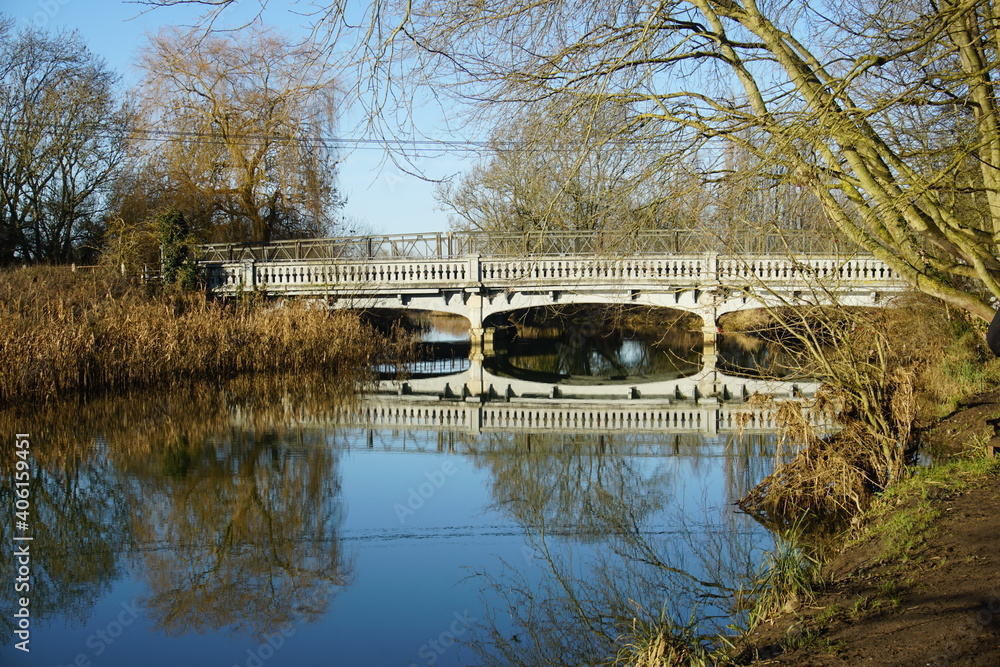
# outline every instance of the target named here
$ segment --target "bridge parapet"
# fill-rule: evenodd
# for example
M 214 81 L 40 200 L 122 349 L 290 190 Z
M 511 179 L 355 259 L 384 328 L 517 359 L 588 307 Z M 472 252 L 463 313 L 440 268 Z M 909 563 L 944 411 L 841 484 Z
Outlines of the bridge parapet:
M 767 256 L 747 257 L 725 257 L 717 261 L 714 278 L 725 283 L 736 282 L 759 283 L 782 282 L 832 286 L 843 283 L 887 284 L 892 287 L 905 283 L 886 263 L 871 256 L 856 256 L 848 258 L 833 256 L 816 255 L 787 258 Z
M 222 295 L 257 290 L 277 295 L 312 294 L 321 295 L 325 293 L 352 292 L 362 289 L 370 290 L 421 287 L 439 288 L 446 287 L 459 289 L 480 284 L 477 258 L 467 258 L 462 260 L 436 259 L 393 261 L 281 260 L 277 261 L 202 262 L 209 291 Z
M 872 257 L 842 257 L 830 255 L 817 255 L 788 258 L 761 256 L 730 257 L 709 253 L 701 255 L 641 256 L 626 258 L 580 257 L 542 257 L 527 259 L 466 257 L 461 259 L 336 260 L 208 261 L 202 263 L 209 289 L 217 294 L 232 294 L 240 291 L 261 290 L 277 295 L 311 294 L 315 295 L 422 288 L 463 290 L 476 287 L 503 289 L 513 286 L 541 286 L 552 289 L 572 289 L 583 286 L 610 285 L 664 288 L 765 287 L 774 285 L 832 289 L 853 284 L 899 291 L 906 288 L 905 282 L 886 264 Z

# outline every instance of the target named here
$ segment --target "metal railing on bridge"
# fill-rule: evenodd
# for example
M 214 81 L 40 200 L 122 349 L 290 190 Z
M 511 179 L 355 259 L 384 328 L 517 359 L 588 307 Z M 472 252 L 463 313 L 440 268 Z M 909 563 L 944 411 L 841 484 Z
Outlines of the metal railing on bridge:
M 599 255 L 612 257 L 717 252 L 731 254 L 783 255 L 793 253 L 818 253 L 833 254 L 855 252 L 856 248 L 825 235 L 801 230 L 789 230 L 783 233 L 739 234 L 733 232 L 665 229 L 633 231 L 540 231 L 523 233 L 449 232 L 359 236 L 319 239 L 286 240 L 269 243 L 228 243 L 206 244 L 198 247 L 196 257 L 200 262 L 267 261 L 327 259 L 355 260 L 460 258 L 471 255 L 502 257 Z

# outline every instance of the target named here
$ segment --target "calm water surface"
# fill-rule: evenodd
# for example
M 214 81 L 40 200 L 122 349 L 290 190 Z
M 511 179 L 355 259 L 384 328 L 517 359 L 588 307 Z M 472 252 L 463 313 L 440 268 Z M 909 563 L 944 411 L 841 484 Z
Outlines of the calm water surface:
M 328 385 L 304 390 L 296 379 L 159 397 L 96 401 L 84 406 L 0 418 L 4 432 L 32 432 L 32 569 L 30 654 L 12 648 L 12 610 L 4 615 L 2 665 L 436 665 L 515 664 L 538 659 L 573 664 L 608 656 L 610 643 L 635 615 L 657 617 L 662 609 L 680 619 L 699 618 L 706 629 L 729 622 L 703 601 L 704 580 L 730 586 L 755 568 L 763 550 L 772 544 L 767 531 L 733 509 L 733 503 L 772 469 L 774 436 L 682 431 L 632 432 L 621 428 L 589 432 L 535 427 L 476 428 L 475 406 L 380 397 L 348 407 Z M 627 371 L 666 372 L 625 338 L 607 341 L 604 371 L 628 361 Z M 474 415 L 458 425 L 427 416 L 442 405 L 460 406 Z M 402 409 L 422 411 L 407 427 L 370 418 Z M 5 460 L 0 502 L 12 508 L 12 460 Z M 15 600 L 12 577 L 4 577 L 4 606 Z M 15 572 L 11 548 L 0 559 L 4 572 Z M 12 545 L 12 524 L 3 521 L 3 542 Z M 558 361 L 544 372 L 571 372 Z M 523 366 L 533 364 L 516 352 L 510 358 Z

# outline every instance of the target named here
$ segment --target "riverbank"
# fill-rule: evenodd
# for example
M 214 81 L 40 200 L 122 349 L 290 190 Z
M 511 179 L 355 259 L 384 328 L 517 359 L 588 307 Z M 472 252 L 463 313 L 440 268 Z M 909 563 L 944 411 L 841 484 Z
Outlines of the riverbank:
M 312 307 L 306 302 L 273 303 L 251 297 L 229 303 L 209 298 L 202 292 L 190 292 L 132 283 L 110 271 L 75 273 L 64 267 L 33 267 L 0 273 L 0 405 L 35 404 L 145 389 L 169 388 L 200 380 L 217 381 L 246 375 L 317 372 L 343 377 L 346 382 L 362 380 L 374 365 L 402 353 L 403 339 L 390 340 L 364 323 L 356 313 Z
M 761 625 L 748 639 L 750 645 L 741 664 L 815 666 L 870 664 L 875 665 L 958 665 L 970 667 L 995 667 L 1000 661 L 1000 458 L 987 458 L 986 446 L 1000 417 L 1000 389 L 962 401 L 955 413 L 927 433 L 926 442 L 942 457 L 952 459 L 923 470 L 885 495 L 861 520 L 843 550 L 823 567 L 823 586 L 814 599 L 789 601 L 781 615 Z

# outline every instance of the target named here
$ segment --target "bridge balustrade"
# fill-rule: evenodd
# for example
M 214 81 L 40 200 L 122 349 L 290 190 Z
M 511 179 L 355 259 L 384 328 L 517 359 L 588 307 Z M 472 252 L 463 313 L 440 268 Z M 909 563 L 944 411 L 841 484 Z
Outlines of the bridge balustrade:
M 723 283 L 743 282 L 748 283 L 796 282 L 807 284 L 818 283 L 825 284 L 851 282 L 902 282 L 892 269 L 883 262 L 872 257 L 856 257 L 847 259 L 836 257 L 775 258 L 770 257 L 719 258 L 713 277 Z
M 206 266 L 205 276 L 208 289 L 221 293 L 230 293 L 245 290 L 261 289 L 277 293 L 297 292 L 301 288 L 329 286 L 348 290 L 356 288 L 376 288 L 380 286 L 461 286 L 478 282 L 478 269 L 472 261 L 460 260 L 384 261 L 378 262 L 358 261 L 322 262 L 310 261 L 278 262 L 246 260 L 239 262 L 225 262 Z
M 222 294 L 259 288 L 276 293 L 300 293 L 311 288 L 327 288 L 340 290 L 421 287 L 460 288 L 476 286 L 539 285 L 572 287 L 598 284 L 722 286 L 737 287 L 791 284 L 807 288 L 820 284 L 827 288 L 842 284 L 863 284 L 897 286 L 904 282 L 884 262 L 868 257 L 846 259 L 829 256 L 795 258 L 752 257 L 722 257 L 712 253 L 700 256 L 693 255 L 656 258 L 640 257 L 617 259 L 595 258 L 551 258 L 519 259 L 467 257 L 459 260 L 439 259 L 380 261 L 253 261 L 209 263 L 205 272 L 209 289 Z

